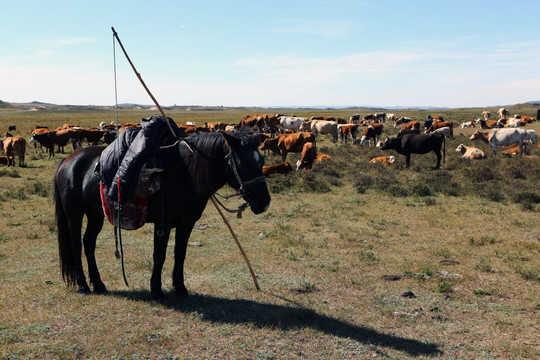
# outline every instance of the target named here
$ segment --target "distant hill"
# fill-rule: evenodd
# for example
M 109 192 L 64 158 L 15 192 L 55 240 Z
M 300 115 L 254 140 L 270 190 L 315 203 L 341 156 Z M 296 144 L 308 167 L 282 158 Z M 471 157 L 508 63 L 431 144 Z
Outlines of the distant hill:
M 0 108 L 13 108 L 13 106 L 9 103 L 5 102 L 1 100 L 0 101 Z

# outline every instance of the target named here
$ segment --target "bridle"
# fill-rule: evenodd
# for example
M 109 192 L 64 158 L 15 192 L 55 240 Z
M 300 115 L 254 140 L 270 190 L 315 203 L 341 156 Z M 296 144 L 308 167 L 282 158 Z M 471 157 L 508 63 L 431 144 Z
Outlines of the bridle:
M 259 183 L 267 181 L 265 177 L 261 175 L 250 180 L 244 181 L 241 177 L 238 170 L 237 157 L 233 148 L 227 141 L 226 137 L 224 135 L 223 137 L 229 151 L 225 158 L 228 159 L 227 167 L 225 170 L 226 172 L 228 167 L 231 169 L 236 180 L 239 185 L 238 192 L 232 195 L 226 196 L 222 196 L 215 190 L 213 195 L 212 195 L 219 205 L 223 208 L 230 213 L 237 213 L 237 217 L 240 218 L 242 217 L 242 212 L 250 205 L 246 202 L 238 207 L 240 208 L 235 210 L 229 209 L 226 207 L 217 199 L 216 194 L 220 197 L 226 200 L 230 198 L 238 196 L 242 197 L 249 195 L 249 190 L 248 188 Z

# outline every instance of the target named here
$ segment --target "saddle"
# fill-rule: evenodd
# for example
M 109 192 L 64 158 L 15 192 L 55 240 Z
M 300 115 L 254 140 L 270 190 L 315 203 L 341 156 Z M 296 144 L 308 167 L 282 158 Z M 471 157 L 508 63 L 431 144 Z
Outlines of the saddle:
M 112 225 L 127 230 L 136 230 L 146 223 L 148 199 L 160 189 L 162 184 L 161 174 L 164 170 L 162 162 L 158 154 L 159 148 L 170 138 L 168 128 L 164 118 L 160 116 L 154 116 L 141 120 L 141 129 L 133 128 L 125 130 L 102 152 L 99 163 L 95 166 L 100 178 L 100 194 L 103 210 L 106 218 Z M 179 134 L 178 128 L 172 119 L 167 118 L 174 131 Z

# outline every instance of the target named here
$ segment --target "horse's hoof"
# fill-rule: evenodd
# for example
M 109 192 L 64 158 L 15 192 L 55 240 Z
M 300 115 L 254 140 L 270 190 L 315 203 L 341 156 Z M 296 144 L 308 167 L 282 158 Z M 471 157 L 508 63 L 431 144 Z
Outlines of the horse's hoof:
M 166 297 L 162 290 L 157 290 L 159 291 L 152 291 L 152 298 L 157 301 L 160 302 L 164 300 L 165 300 Z
M 90 289 L 87 287 L 81 287 L 78 289 L 78 293 L 82 295 L 87 295 L 91 293 Z
M 98 286 L 94 286 L 94 293 L 97 294 L 106 294 L 109 292 L 104 284 L 102 284 Z
M 186 288 L 182 288 L 184 289 L 175 289 L 175 295 L 180 298 L 185 299 L 189 298 L 189 293 Z

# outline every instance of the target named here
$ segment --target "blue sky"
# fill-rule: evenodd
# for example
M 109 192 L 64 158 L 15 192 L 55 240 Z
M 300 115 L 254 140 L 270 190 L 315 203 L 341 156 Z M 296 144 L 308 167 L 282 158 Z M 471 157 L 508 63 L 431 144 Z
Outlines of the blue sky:
M 115 103 L 112 30 L 113 25 L 140 74 L 161 105 L 288 106 L 432 106 L 469 107 L 512 104 L 540 99 L 540 0 L 480 1 L 351 0 L 195 1 L 33 1 L 19 0 L 3 4 L 0 16 L 0 32 L 3 36 L 0 54 L 0 100 L 11 102 L 41 101 L 59 104 L 88 105 L 111 105 Z M 152 104 L 117 45 L 116 49 L 118 102 Z

